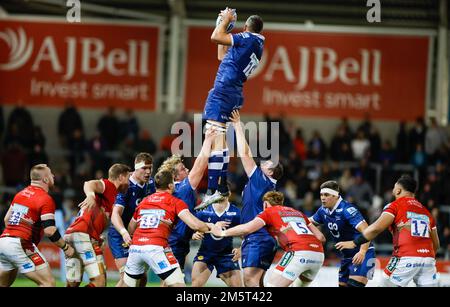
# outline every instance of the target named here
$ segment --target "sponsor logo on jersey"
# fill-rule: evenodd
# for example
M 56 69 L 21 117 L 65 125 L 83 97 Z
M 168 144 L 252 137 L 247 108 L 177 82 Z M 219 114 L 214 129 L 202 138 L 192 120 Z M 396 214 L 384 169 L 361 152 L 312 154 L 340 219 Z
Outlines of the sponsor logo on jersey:
M 417 252 L 420 253 L 428 253 L 431 251 L 427 249 L 418 249 Z
M 230 216 L 234 216 L 238 213 L 234 212 L 227 212 L 226 215 Z
M 339 213 L 343 211 L 342 207 L 341 209 L 337 209 L 335 210 L 338 214 Z
M 147 238 L 143 237 L 144 238 L 139 238 L 138 241 L 141 242 L 146 242 L 150 240 L 151 239 Z
M 351 215 L 355 215 L 357 213 L 357 209 L 353 207 L 350 207 L 346 209 L 349 214 Z

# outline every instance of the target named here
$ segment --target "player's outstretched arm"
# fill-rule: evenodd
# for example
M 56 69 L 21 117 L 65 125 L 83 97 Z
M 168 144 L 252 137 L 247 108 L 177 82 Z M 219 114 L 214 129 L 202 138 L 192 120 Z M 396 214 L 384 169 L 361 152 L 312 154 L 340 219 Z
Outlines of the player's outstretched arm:
M 256 164 L 253 158 L 253 155 L 251 151 L 245 138 L 245 135 L 241 124 L 239 110 L 234 110 L 231 114 L 230 119 L 232 123 L 236 133 L 237 150 L 242 162 L 245 172 L 249 177 L 256 166 Z
M 89 210 L 95 206 L 96 205 L 95 198 L 95 194 L 97 193 L 102 194 L 105 190 L 105 185 L 103 181 L 101 180 L 91 180 L 86 182 L 85 181 L 83 189 L 86 196 L 86 198 L 78 205 L 81 209 L 85 209 Z
M 309 224 L 308 226 L 311 231 L 317 239 L 324 243 L 326 242 L 326 238 L 320 230 L 311 222 L 310 226 Z
M 247 235 L 256 231 L 260 229 L 265 226 L 265 224 L 263 220 L 257 217 L 251 221 L 245 224 L 238 225 L 229 229 L 225 230 L 224 230 L 216 225 L 211 229 L 211 233 L 219 237 L 230 237 Z
M 202 232 L 205 233 L 209 231 L 210 229 L 207 224 L 203 222 L 196 217 L 187 209 L 185 209 L 178 214 L 178 216 L 182 221 L 186 223 L 187 226 L 196 231 Z
M 218 134 L 214 128 L 209 128 L 205 133 L 205 139 L 198 157 L 197 157 L 191 170 L 188 176 L 189 182 L 194 191 L 198 186 L 208 165 L 208 160 L 210 156 L 212 145 L 214 141 Z
M 347 249 L 352 249 L 356 247 L 355 241 L 361 241 L 360 245 L 361 244 L 366 243 L 372 240 L 391 225 L 394 220 L 394 216 L 388 213 L 383 212 L 381 216 L 372 224 L 365 229 L 361 235 L 363 237 L 359 237 L 353 241 L 346 241 L 338 242 L 335 246 L 338 250 Z

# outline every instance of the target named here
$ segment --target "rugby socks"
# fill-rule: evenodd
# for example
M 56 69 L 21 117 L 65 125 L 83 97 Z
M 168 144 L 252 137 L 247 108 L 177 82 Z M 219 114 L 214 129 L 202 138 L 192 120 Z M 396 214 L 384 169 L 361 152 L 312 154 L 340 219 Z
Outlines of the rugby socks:
M 223 160 L 223 164 L 220 177 L 220 182 L 219 187 L 218 189 L 221 194 L 226 194 L 228 193 L 227 176 L 229 160 L 230 160 L 229 152 L 228 148 L 227 148 L 222 151 Z
M 208 193 L 206 194 L 214 194 L 218 187 L 219 178 L 220 178 L 222 172 L 223 162 L 223 154 L 221 150 L 219 151 L 215 151 L 211 152 L 211 155 L 208 160 Z

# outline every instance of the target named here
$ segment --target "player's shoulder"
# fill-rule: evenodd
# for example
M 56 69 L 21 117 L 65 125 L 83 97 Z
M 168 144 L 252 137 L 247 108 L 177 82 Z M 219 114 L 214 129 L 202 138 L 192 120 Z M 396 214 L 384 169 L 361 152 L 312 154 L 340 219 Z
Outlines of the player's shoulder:
M 345 215 L 353 216 L 360 212 L 359 211 L 359 210 L 355 205 L 344 200 L 342 200 L 340 208 L 339 207 L 336 211 L 337 213 L 339 212 L 338 210 L 342 211 Z

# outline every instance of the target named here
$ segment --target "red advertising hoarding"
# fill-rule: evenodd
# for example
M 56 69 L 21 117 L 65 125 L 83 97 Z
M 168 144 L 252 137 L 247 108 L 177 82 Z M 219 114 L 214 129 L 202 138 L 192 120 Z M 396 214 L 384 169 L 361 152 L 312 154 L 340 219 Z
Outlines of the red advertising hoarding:
M 374 119 L 403 120 L 412 120 L 424 114 L 427 97 L 427 90 L 430 43 L 431 37 L 424 35 L 375 34 L 278 30 L 269 30 L 263 31 L 266 41 L 263 55 L 258 68 L 244 86 L 244 99 L 243 113 L 261 114 L 265 112 L 279 114 L 305 116 L 362 118 L 368 111 Z M 209 40 L 213 28 L 198 26 L 190 26 L 188 30 L 189 47 L 188 51 L 184 100 L 186 109 L 190 111 L 202 111 L 208 91 L 212 88 L 219 63 L 217 59 L 217 46 Z
M 77 106 L 101 107 L 110 106 L 154 110 L 156 105 L 158 94 L 158 81 L 160 54 L 160 27 L 153 25 L 90 22 L 74 23 L 51 19 L 35 19 L 30 20 L 12 19 L 0 20 L 0 98 L 3 103 L 15 103 L 19 101 L 29 105 L 64 105 L 67 100 L 72 100 Z

